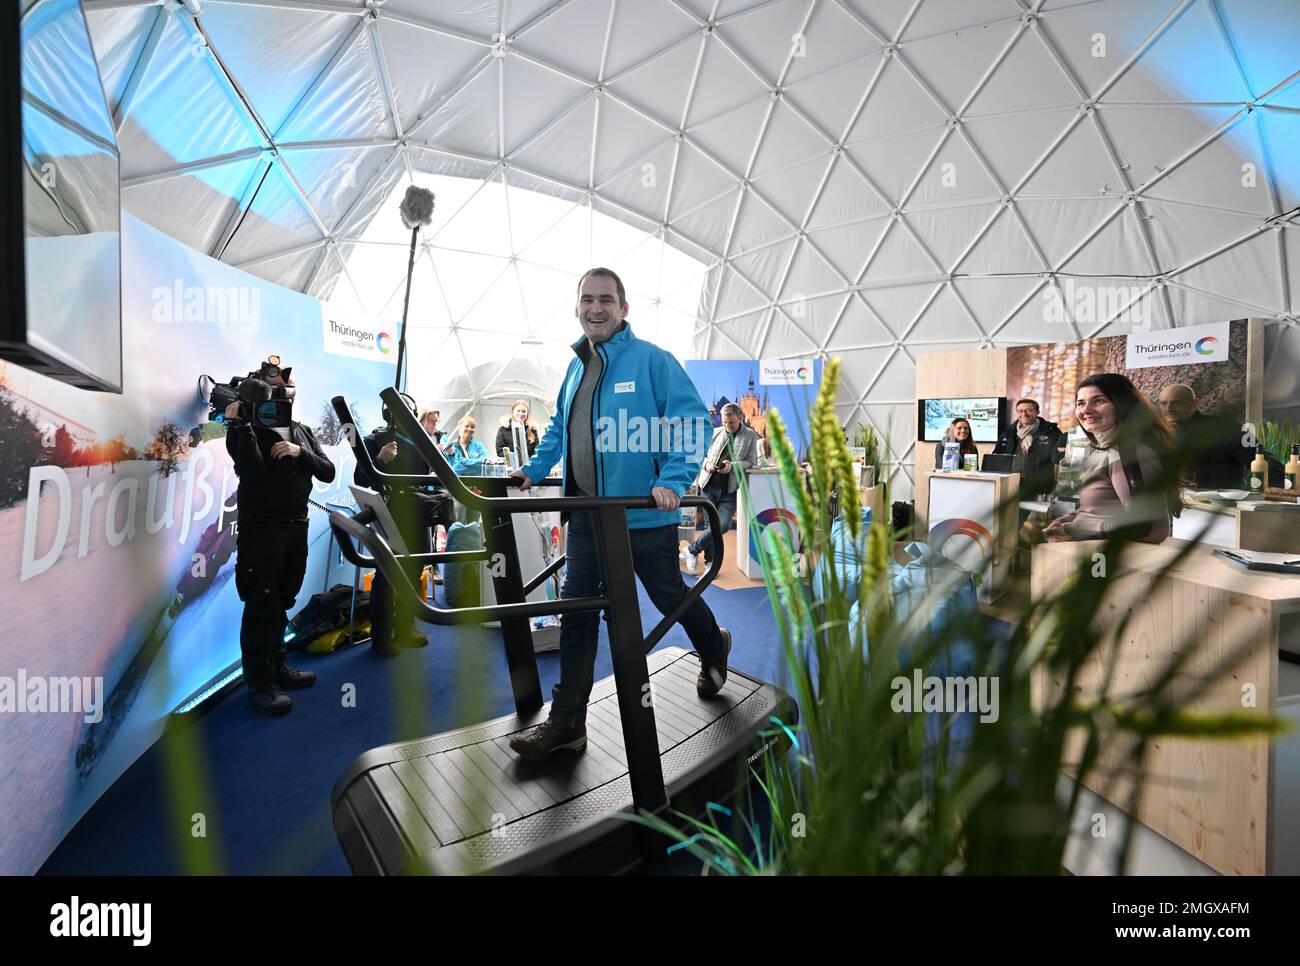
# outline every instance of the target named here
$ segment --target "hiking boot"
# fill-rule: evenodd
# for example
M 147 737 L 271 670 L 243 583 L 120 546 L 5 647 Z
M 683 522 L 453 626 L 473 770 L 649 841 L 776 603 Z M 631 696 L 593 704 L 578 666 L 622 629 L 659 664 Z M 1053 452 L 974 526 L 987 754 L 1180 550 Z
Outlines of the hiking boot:
M 708 699 L 716 696 L 726 683 L 728 666 L 727 661 L 732 645 L 732 636 L 729 630 L 720 627 L 720 633 L 725 641 L 725 648 L 721 662 L 716 664 L 712 664 L 701 661 L 701 669 L 697 678 L 697 694 L 702 698 Z
M 549 718 L 544 723 L 528 732 L 511 736 L 510 747 L 523 758 L 530 760 L 540 760 L 555 752 L 563 750 L 580 751 L 586 748 L 587 734 L 585 726 L 566 728 Z
M 311 687 L 316 682 L 317 676 L 315 672 L 309 671 L 303 671 L 285 664 L 281 666 L 277 672 L 277 683 L 280 688 L 289 689 L 300 689 Z
M 371 642 L 371 649 L 385 657 L 397 657 L 401 651 L 400 645 L 389 632 L 382 631 L 376 632 L 372 631 Z
M 427 646 L 428 642 L 427 636 L 421 631 L 413 627 L 400 637 L 399 644 L 402 649 L 421 648 Z
M 249 697 L 250 702 L 259 713 L 271 716 L 283 715 L 291 711 L 293 704 L 292 700 L 275 685 L 268 686 L 251 691 Z

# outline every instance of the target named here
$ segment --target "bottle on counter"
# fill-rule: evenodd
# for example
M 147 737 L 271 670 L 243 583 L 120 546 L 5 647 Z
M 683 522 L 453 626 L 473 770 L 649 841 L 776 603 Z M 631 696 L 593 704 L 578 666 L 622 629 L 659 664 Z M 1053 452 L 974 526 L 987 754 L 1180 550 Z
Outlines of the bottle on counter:
M 1292 444 L 1289 459 L 1284 469 L 1284 488 L 1291 491 L 1295 495 L 1300 496 L 1300 443 Z
M 1063 498 L 1068 498 L 1077 492 L 1087 458 L 1089 441 L 1081 427 L 1077 426 L 1068 434 L 1065 453 L 1057 467 L 1057 486 L 1056 493 Z
M 954 441 L 949 441 L 944 443 L 944 451 L 942 463 L 942 471 L 954 471 L 960 469 L 960 461 L 959 444 Z
M 1265 447 L 1261 444 L 1257 444 L 1255 457 L 1250 466 L 1248 481 L 1251 497 L 1263 498 L 1268 481 L 1268 464 L 1265 458 Z

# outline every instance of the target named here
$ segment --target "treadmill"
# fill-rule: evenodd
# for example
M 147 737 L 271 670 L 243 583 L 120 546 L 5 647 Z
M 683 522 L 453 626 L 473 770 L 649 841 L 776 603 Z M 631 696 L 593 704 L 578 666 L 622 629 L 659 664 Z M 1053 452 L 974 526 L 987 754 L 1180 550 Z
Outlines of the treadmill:
M 626 516 L 628 509 L 654 507 L 652 497 L 529 497 L 504 495 L 508 479 L 483 479 L 478 494 L 462 481 L 391 387 L 381 393 L 402 435 L 410 439 L 452 497 L 483 516 L 486 550 L 409 555 L 408 560 L 426 562 L 504 557 L 505 567 L 492 567 L 497 605 L 444 610 L 422 600 L 370 515 L 333 512 L 329 518 L 345 558 L 361 567 L 377 566 L 422 620 L 443 625 L 500 621 L 517 711 L 485 723 L 370 749 L 349 763 L 331 794 L 334 825 L 350 867 L 356 874 L 608 874 L 654 870 L 678 843 L 628 817 L 647 812 L 682 827 L 680 815 L 728 814 L 770 759 L 789 749 L 798 711 L 790 695 L 731 667 L 721 694 L 705 701 L 694 690 L 700 663 L 694 651 L 675 647 L 649 653 L 721 569 L 723 543 L 717 507 L 703 497 L 687 496 L 682 503 L 703 508 L 714 536 L 714 561 L 679 606 L 646 635 L 642 629 Z M 588 743 L 584 752 L 559 752 L 542 761 L 521 760 L 507 745 L 511 735 L 544 722 L 549 710 L 542 697 L 529 620 L 534 616 L 606 610 L 614 674 L 594 684 L 587 716 Z M 606 578 L 602 596 L 527 602 L 524 596 L 559 569 L 562 557 L 526 583 L 520 574 L 510 514 L 515 513 L 590 510 L 603 548 Z M 335 409 L 375 479 L 386 478 L 368 459 L 345 401 L 336 396 Z

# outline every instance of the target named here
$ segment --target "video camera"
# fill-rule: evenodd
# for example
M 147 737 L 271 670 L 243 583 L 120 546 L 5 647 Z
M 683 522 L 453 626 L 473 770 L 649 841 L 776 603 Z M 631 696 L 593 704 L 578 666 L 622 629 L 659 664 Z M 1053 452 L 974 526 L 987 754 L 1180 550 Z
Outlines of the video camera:
M 281 376 L 287 381 L 291 372 L 291 367 L 280 368 L 278 356 L 271 356 L 258 370 L 243 377 L 235 376 L 226 383 L 220 383 L 206 374 L 199 377 L 198 392 L 201 400 L 210 407 L 209 421 L 231 425 L 250 423 L 268 428 L 286 427 L 291 424 L 291 403 L 296 391 L 294 387 L 285 385 L 271 385 L 265 381 L 266 377 Z M 226 416 L 226 409 L 233 403 L 240 403 L 239 416 L 236 420 Z

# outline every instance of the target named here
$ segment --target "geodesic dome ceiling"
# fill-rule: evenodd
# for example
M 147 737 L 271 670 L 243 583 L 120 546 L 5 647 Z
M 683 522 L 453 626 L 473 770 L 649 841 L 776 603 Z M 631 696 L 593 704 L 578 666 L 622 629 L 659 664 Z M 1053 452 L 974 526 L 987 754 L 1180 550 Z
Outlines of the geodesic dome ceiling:
M 687 292 L 694 305 L 673 304 L 699 358 L 839 354 L 846 360 L 843 419 L 889 425 L 899 459 L 911 448 L 914 358 L 918 351 L 1064 339 L 1125 331 L 1138 307 L 1156 328 L 1252 316 L 1267 317 L 1272 407 L 1297 404 L 1300 336 L 1295 327 L 1300 248 L 1295 236 L 1300 174 L 1300 5 L 1292 0 L 482 0 L 478 2 L 230 0 L 177 3 L 89 0 L 85 4 L 121 143 L 125 207 L 194 248 L 327 301 L 347 285 L 361 304 L 386 303 L 406 267 L 401 253 L 385 279 L 344 269 L 372 240 L 364 236 L 396 190 L 427 175 L 500 185 L 500 252 L 518 294 L 488 315 L 471 307 L 431 322 L 450 336 L 470 318 L 489 332 L 503 318 L 498 355 L 520 334 L 511 305 L 562 321 L 569 306 L 560 286 L 534 288 L 515 267 L 550 268 L 510 235 L 510 197 L 537 192 L 578 209 L 589 221 L 534 248 L 622 268 L 625 252 L 596 239 L 606 215 L 686 258 L 667 285 L 639 263 L 626 281 L 657 309 Z M 1132 293 L 1102 313 L 1065 298 L 1070 314 L 1051 323 L 1043 292 L 1070 284 Z M 688 264 L 701 266 L 697 299 Z

